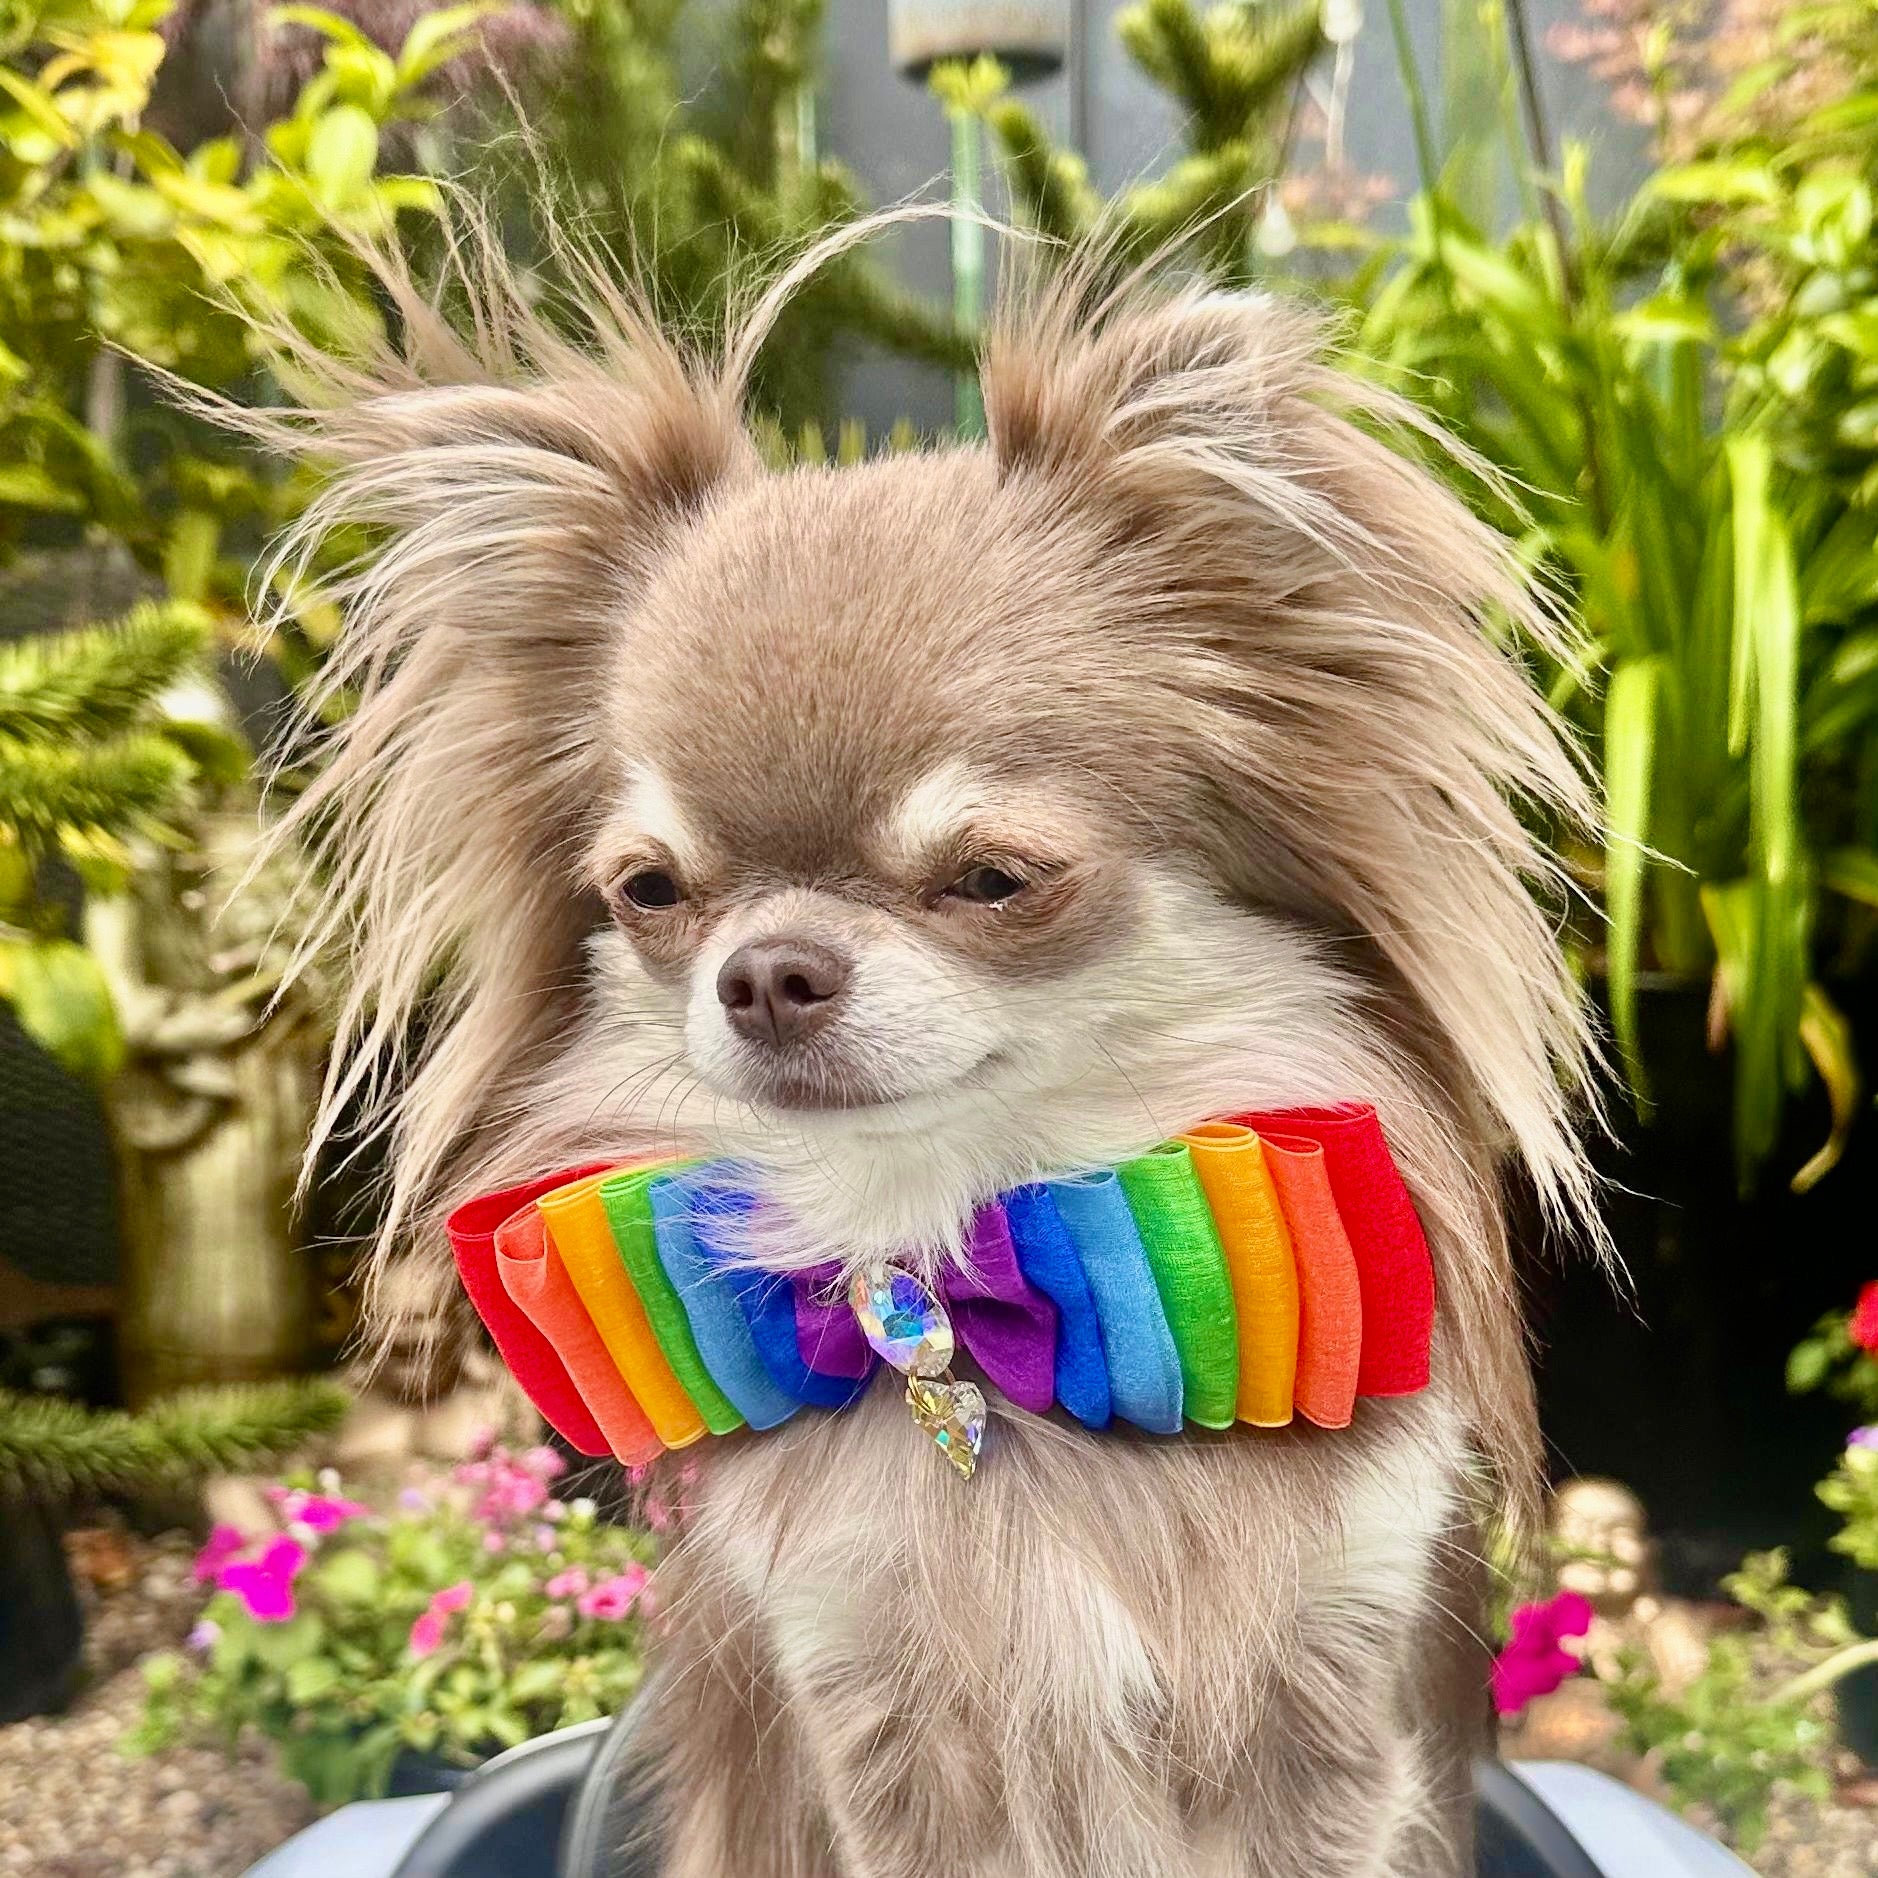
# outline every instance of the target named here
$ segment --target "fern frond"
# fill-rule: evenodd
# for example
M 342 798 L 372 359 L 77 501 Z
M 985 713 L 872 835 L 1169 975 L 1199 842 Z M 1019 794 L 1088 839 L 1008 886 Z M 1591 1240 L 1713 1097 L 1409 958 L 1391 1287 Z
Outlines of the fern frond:
M 18 742 L 0 737 L 0 836 L 9 836 L 28 852 L 44 852 L 72 833 L 116 835 L 147 828 L 179 804 L 196 768 L 186 753 L 160 731 L 134 731 L 97 743 Z
M 1010 189 L 1023 214 L 1040 232 L 1070 244 L 1088 232 L 1101 208 L 1081 160 L 1072 153 L 1056 150 L 1040 120 L 1016 99 L 1002 99 L 992 106 L 986 120 L 1001 148 Z
M 1188 115 L 1190 141 L 1199 153 L 1216 152 L 1234 143 L 1276 143 L 1277 118 L 1286 110 L 1289 93 L 1299 74 L 1324 47 L 1319 0 L 1293 0 L 1286 6 L 1217 5 L 1200 15 L 1190 0 L 1143 0 L 1117 17 L 1117 33 L 1143 73 L 1173 93 Z
M 0 1392 L 0 1518 L 7 1499 L 55 1502 L 83 1495 L 182 1483 L 220 1473 L 244 1471 L 279 1460 L 339 1423 L 349 1403 L 344 1389 L 322 1380 L 281 1382 L 191 1391 L 167 1398 L 140 1414 L 88 1410 L 71 1403 Z
M 143 717 L 161 691 L 203 658 L 210 642 L 211 620 L 201 608 L 184 602 L 143 602 L 117 622 L 25 638 L 0 647 L 0 735 L 23 741 L 51 737 L 97 740 L 115 735 Z

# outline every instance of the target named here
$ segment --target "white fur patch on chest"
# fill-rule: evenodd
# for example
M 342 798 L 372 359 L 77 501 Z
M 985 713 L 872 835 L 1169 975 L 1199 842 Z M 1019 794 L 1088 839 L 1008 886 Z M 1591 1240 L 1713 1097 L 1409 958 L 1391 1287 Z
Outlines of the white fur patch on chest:
M 1417 1609 L 1427 1594 L 1433 1552 L 1454 1528 L 1465 1476 L 1466 1446 L 1457 1416 L 1441 1407 L 1405 1426 L 1394 1438 L 1373 1449 L 1365 1463 L 1345 1479 L 1339 1499 L 1337 1529 L 1303 1562 L 1305 1598 L 1321 1608 L 1347 1604 L 1406 1613 Z

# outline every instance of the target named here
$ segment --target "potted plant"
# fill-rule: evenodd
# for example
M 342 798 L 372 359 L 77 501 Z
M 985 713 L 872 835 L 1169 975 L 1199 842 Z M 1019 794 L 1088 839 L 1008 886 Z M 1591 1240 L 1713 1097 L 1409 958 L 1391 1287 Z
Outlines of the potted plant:
M 558 1497 L 564 1463 L 555 1451 L 484 1444 L 471 1460 L 422 1486 L 407 1486 L 383 1512 L 347 1497 L 335 1473 L 272 1490 L 276 1525 L 263 1533 L 218 1527 L 197 1560 L 198 1577 L 215 1588 L 186 1651 L 147 1662 L 148 1706 L 130 1745 L 146 1751 L 184 1737 L 235 1738 L 250 1728 L 278 1743 L 284 1767 L 323 1805 L 402 1789 L 433 1790 L 452 1774 L 535 1735 L 614 1712 L 637 1688 L 641 1675 L 640 1629 L 650 1602 L 648 1533 L 604 1522 L 592 1500 Z
M 428 180 L 382 174 L 381 145 L 440 105 L 425 84 L 471 40 L 482 11 L 472 6 L 419 20 L 394 54 L 330 13 L 262 34 L 295 76 L 270 125 L 215 136 L 151 109 L 159 73 L 177 63 L 165 2 L 24 4 L 9 23 L 9 88 L 0 98 L 0 271 L 10 284 L 0 308 L 0 557 L 27 570 L 8 585 L 0 660 L 0 994 L 17 1026 L 0 1027 L 0 1047 L 43 1083 L 53 1062 L 97 1097 L 117 1169 L 123 1380 L 136 1403 L 181 1385 L 293 1372 L 304 1367 L 312 1312 L 310 1269 L 287 1202 L 311 1110 L 323 1039 L 316 1000 L 275 999 L 276 934 L 293 883 L 265 874 L 219 926 L 216 919 L 243 872 L 257 817 L 234 693 L 258 690 L 221 656 L 249 635 L 248 585 L 259 542 L 307 493 L 157 389 L 155 374 L 235 398 L 250 392 L 258 345 L 235 302 L 314 331 L 362 333 L 378 318 L 350 246 L 436 199 Z M 9 1252 L 43 1281 L 69 1279 L 57 1256 L 60 1168 L 8 1172 Z M 318 621 L 282 633 L 271 649 L 289 681 L 317 654 Z
M 336 1426 L 347 1406 L 344 1392 L 323 1381 L 177 1394 L 143 1414 L 88 1410 L 62 1400 L 0 1392 L 0 1724 L 60 1706 L 77 1688 L 83 1617 L 60 1540 L 71 1504 L 109 1494 L 178 1489 L 213 1473 L 242 1471 L 290 1454 L 313 1437 Z
M 1548 143 L 1519 29 L 1498 40 L 1493 88 L 1528 131 L 1514 158 L 1524 208 L 1505 234 L 1475 221 L 1435 149 L 1413 64 L 1404 73 L 1425 170 L 1405 238 L 1334 237 L 1361 258 L 1340 285 L 1352 309 L 1351 356 L 1439 418 L 1475 454 L 1449 465 L 1471 500 L 1516 536 L 1577 623 L 1573 655 L 1526 652 L 1601 773 L 1608 828 L 1595 847 L 1565 838 L 1578 902 L 1560 907 L 1631 1088 L 1612 1143 L 1596 1143 L 1611 1233 L 1629 1273 L 1634 1310 L 1616 1306 L 1603 1272 L 1534 1261 L 1544 1409 L 1551 1443 L 1573 1469 L 1622 1474 L 1650 1503 L 1672 1584 L 1705 1589 L 1746 1549 L 1784 1542 L 1821 1557 L 1828 1527 L 1805 1490 L 1838 1447 L 1830 1412 L 1786 1403 L 1779 1379 L 1785 1352 L 1827 1299 L 1856 1280 L 1862 1224 L 1878 1201 L 1878 1165 L 1852 1144 L 1866 1121 L 1857 1044 L 1878 1042 L 1871 955 L 1878 821 L 1867 779 L 1878 756 L 1878 689 L 1866 674 L 1878 627 L 1878 514 L 1865 497 L 1873 450 L 1861 447 L 1862 308 L 1871 289 L 1872 229 L 1852 180 L 1870 167 L 1872 60 L 1792 40 L 1774 62 L 1813 59 L 1831 97 L 1745 117 L 1718 103 L 1634 196 L 1609 214 L 1593 213 L 1584 149 Z M 1872 30 L 1857 8 L 1808 9 L 1809 32 L 1856 39 Z
M 1817 1490 L 1821 1503 L 1839 1516 L 1841 1526 L 1828 1543 L 1850 1563 L 1843 1570 L 1843 1591 L 1852 1620 L 1867 1634 L 1878 1634 L 1878 1426 L 1878 1331 L 1878 1280 L 1862 1285 L 1852 1309 L 1826 1313 L 1790 1354 L 1787 1372 L 1788 1387 L 1796 1394 L 1819 1392 L 1849 1406 L 1861 1421 L 1846 1438 L 1838 1465 Z M 1878 1666 L 1849 1675 L 1837 1689 L 1841 1738 L 1869 1765 L 1878 1766 Z

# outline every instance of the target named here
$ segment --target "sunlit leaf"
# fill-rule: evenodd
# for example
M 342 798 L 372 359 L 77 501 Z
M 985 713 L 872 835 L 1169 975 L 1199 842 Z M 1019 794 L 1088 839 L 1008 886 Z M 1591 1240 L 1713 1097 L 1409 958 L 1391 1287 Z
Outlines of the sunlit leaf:
M 1626 660 L 1613 672 L 1606 700 L 1604 726 L 1606 813 L 1605 901 L 1607 922 L 1607 972 L 1614 1030 L 1633 1091 L 1642 1099 L 1647 1093 L 1636 1020 L 1636 975 L 1643 935 L 1643 886 L 1650 832 L 1650 804 L 1660 672 L 1657 659 Z
M 0 92 L 11 98 L 39 129 L 61 147 L 71 148 L 78 142 L 78 136 L 57 106 L 52 94 L 44 85 L 5 65 L 0 65 Z
M 1791 1186 L 1796 1194 L 1808 1191 L 1839 1162 L 1859 1110 L 1861 1085 L 1850 1023 L 1816 981 L 1806 986 L 1799 1025 L 1800 1040 L 1829 1097 L 1831 1118 L 1829 1138 L 1792 1177 Z
M 8 947 L 9 1000 L 22 1029 L 71 1073 L 97 1082 L 119 1068 L 124 1054 L 123 1039 L 109 985 L 96 958 L 82 946 L 66 939 L 15 942 Z
M 1834 851 L 1827 856 L 1821 868 L 1821 884 L 1845 897 L 1878 908 L 1878 854 L 1870 850 L 1845 848 Z
M 306 170 L 318 196 L 331 206 L 341 207 L 357 201 L 370 181 L 378 159 L 379 128 L 370 115 L 357 104 L 339 104 L 323 114 L 313 128 L 307 147 Z

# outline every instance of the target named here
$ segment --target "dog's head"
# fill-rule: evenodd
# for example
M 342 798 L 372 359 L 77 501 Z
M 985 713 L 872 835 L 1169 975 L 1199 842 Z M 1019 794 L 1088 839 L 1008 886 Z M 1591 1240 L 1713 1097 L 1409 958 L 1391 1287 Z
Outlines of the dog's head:
M 507 310 L 472 351 L 406 296 L 409 349 L 341 382 L 311 432 L 340 468 L 301 539 L 356 521 L 381 530 L 376 551 L 338 584 L 350 621 L 328 683 L 356 695 L 300 821 L 323 829 L 338 915 L 357 967 L 328 1118 L 379 1093 L 397 1108 L 399 1216 L 454 1198 L 464 1185 L 648 1144 L 697 1147 L 753 1162 L 805 1223 L 805 1257 L 946 1240 L 984 1194 L 1039 1172 L 1125 1154 L 1214 1113 L 1359 1095 L 1377 1099 L 1422 1191 L 1459 1190 L 1505 1145 L 1555 1200 L 1583 1190 L 1566 1111 L 1583 1050 L 1579 1005 L 1530 884 L 1549 875 L 1517 805 L 1578 811 L 1580 782 L 1503 637 L 1536 622 L 1502 544 L 1368 422 L 1384 406 L 1320 364 L 1312 322 L 1274 299 L 1144 285 L 1101 302 L 1072 283 L 1012 311 L 986 349 L 987 441 L 830 468 L 765 469 L 741 424 L 737 374 L 687 360 L 626 305 L 602 309 L 603 343 L 579 353 Z M 422 1060 L 384 1078 L 420 1001 L 427 1001 Z

